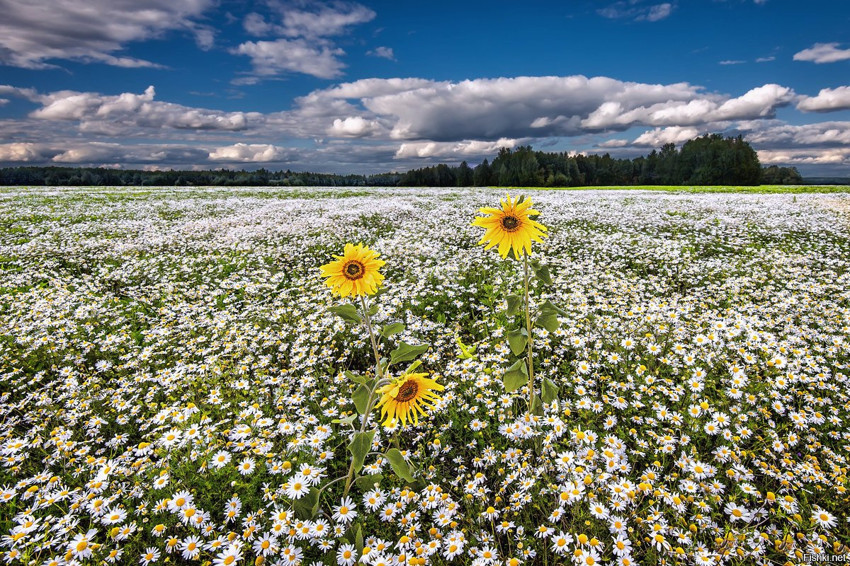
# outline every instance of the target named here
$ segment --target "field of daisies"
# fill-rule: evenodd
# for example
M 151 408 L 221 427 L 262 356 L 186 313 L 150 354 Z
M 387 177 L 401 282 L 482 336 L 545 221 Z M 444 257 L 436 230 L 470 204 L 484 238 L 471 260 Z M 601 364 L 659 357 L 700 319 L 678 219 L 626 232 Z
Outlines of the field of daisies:
M 839 558 L 850 551 L 850 239 L 850 194 L 712 194 L 635 191 L 526 191 L 546 232 L 527 259 L 485 247 L 481 208 L 498 207 L 505 192 L 480 189 L 344 189 L 0 188 L 0 559 L 5 564 L 391 565 L 795 564 Z M 362 288 L 346 284 L 360 269 L 381 271 Z M 375 252 L 358 264 L 342 263 L 351 249 Z M 486 231 L 517 229 L 518 217 Z M 402 403 L 429 393 L 415 411 Z

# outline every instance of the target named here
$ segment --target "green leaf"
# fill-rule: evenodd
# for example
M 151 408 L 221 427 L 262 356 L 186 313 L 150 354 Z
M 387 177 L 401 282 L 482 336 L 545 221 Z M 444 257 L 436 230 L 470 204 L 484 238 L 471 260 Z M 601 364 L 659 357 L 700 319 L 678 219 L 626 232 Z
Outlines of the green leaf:
M 359 555 L 363 556 L 362 555 L 364 547 L 364 539 L 361 525 L 358 523 L 355 530 L 355 547 Z
M 506 391 L 511 392 L 516 391 L 528 382 L 528 372 L 525 360 L 517 360 L 513 365 L 508 368 L 505 373 L 503 379 L 503 383 Z
M 551 285 L 552 281 L 548 266 L 539 264 L 533 268 L 536 277 L 540 281 L 547 285 Z
M 409 482 L 413 482 L 414 480 L 409 467 L 403 456 L 399 450 L 395 448 L 392 448 L 387 451 L 385 455 L 389 461 L 393 470 L 397 476 Z
M 391 352 L 391 357 L 389 365 L 404 361 L 411 361 L 426 351 L 430 348 L 430 344 L 416 345 L 411 345 L 402 341 L 398 347 Z
M 510 316 L 514 316 L 520 312 L 520 308 L 522 304 L 522 297 L 515 295 L 509 295 L 506 297 L 507 303 L 506 315 Z
M 368 309 L 368 313 L 370 317 L 376 315 L 379 309 L 377 305 L 373 305 Z
M 478 346 L 467 346 L 461 341 L 460 337 L 456 333 L 455 338 L 456 342 L 461 350 L 461 354 L 459 356 L 460 359 L 470 359 L 475 357 L 475 352 Z
M 381 337 L 387 338 L 404 331 L 406 327 L 403 323 L 393 323 L 384 326 L 381 331 Z
M 378 474 L 374 474 L 362 476 L 360 476 L 355 479 L 355 483 L 361 491 L 367 491 L 373 488 L 379 484 L 383 477 L 379 472 Z
M 365 461 L 366 456 L 371 448 L 372 443 L 377 429 L 373 429 L 370 431 L 356 434 L 348 446 L 348 449 L 351 453 L 355 473 L 359 473 L 362 469 Z
M 544 378 L 541 391 L 541 397 L 544 403 L 551 403 L 558 398 L 559 388 L 557 385 L 548 378 Z
M 515 356 L 519 356 L 525 349 L 528 341 L 527 332 L 525 328 L 521 328 L 517 330 L 512 330 L 507 332 L 507 338 L 511 351 Z
M 345 371 L 344 374 L 352 381 L 356 383 L 363 384 L 367 383 L 370 379 L 368 377 L 355 374 L 350 371 Z
M 354 421 L 357 417 L 357 416 L 353 414 L 346 417 L 339 419 L 334 419 L 330 422 L 337 424 L 342 424 L 348 426 L 350 426 Z
M 559 314 L 563 316 L 568 316 L 567 312 L 553 304 L 548 298 L 544 303 L 540 305 L 540 314 Z
M 540 397 L 539 396 L 535 396 L 532 402 L 530 409 L 530 413 L 534 415 L 542 416 L 544 413 Z
M 346 304 L 344 305 L 334 306 L 327 309 L 331 312 L 339 316 L 347 323 L 356 324 L 360 324 L 362 320 L 356 308 L 353 304 Z
M 368 403 L 371 391 L 369 387 L 365 384 L 360 384 L 353 394 L 352 398 L 358 413 L 362 415 L 366 413 L 368 409 Z
M 312 486 L 306 495 L 299 499 L 293 500 L 292 507 L 296 515 L 299 518 L 303 520 L 311 519 L 318 514 L 319 500 L 319 489 Z
M 555 332 L 558 328 L 560 324 L 558 320 L 557 315 L 553 314 L 542 314 L 535 320 L 535 326 L 539 327 L 544 328 L 549 332 Z

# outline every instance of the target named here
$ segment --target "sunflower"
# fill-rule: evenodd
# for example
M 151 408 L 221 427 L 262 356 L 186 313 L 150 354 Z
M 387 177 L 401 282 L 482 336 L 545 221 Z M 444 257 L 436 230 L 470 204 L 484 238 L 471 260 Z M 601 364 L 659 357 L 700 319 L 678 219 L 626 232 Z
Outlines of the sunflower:
M 508 194 L 506 200 L 501 200 L 501 209 L 489 207 L 481 208 L 480 212 L 490 216 L 474 218 L 473 225 L 483 227 L 486 231 L 479 244 L 488 242 L 484 249 L 490 249 L 498 244 L 498 251 L 503 258 L 507 256 L 508 252 L 512 249 L 517 259 L 523 251 L 529 255 L 531 254 L 531 244 L 532 240 L 543 243 L 541 238 L 547 228 L 530 217 L 539 215 L 538 211 L 531 209 L 532 203 L 530 199 L 520 199 L 512 200 Z
M 418 424 L 418 413 L 425 415 L 425 407 L 433 407 L 434 403 L 441 399 L 433 391 L 441 391 L 445 388 L 433 379 L 427 378 L 425 373 L 407 373 L 392 382 L 378 389 L 378 393 L 383 395 L 375 407 L 381 407 L 381 418 L 387 417 L 384 423 L 386 425 L 391 423 L 397 419 L 401 420 L 402 426 L 406 425 L 408 420 L 412 420 L 413 424 Z
M 361 244 L 356 245 L 346 243 L 343 256 L 334 256 L 336 260 L 320 267 L 322 276 L 327 277 L 326 283 L 334 292 L 342 297 L 370 295 L 375 293 L 385 277 L 378 270 L 387 262 L 377 259 L 379 254 Z

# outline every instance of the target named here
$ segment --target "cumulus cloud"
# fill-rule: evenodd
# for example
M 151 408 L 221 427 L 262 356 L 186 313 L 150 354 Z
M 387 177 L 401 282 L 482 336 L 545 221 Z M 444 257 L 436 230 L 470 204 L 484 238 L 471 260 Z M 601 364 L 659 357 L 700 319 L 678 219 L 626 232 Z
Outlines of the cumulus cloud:
M 750 130 L 746 132 L 745 136 L 748 141 L 768 149 L 774 149 L 804 146 L 818 146 L 823 148 L 841 146 L 850 146 L 850 122 L 842 121 L 835 121 L 801 125 L 776 124 L 760 127 L 756 125 L 748 125 Z
M 807 149 L 803 148 L 778 150 L 758 150 L 757 154 L 762 165 L 819 165 L 842 166 L 850 166 L 850 148 L 818 149 Z
M 699 136 L 702 132 L 696 128 L 692 127 L 685 127 L 674 126 L 663 128 L 656 128 L 650 131 L 645 132 L 632 141 L 632 145 L 650 147 L 659 147 L 668 143 L 673 143 L 677 145 Z
M 267 16 L 256 12 L 248 13 L 243 22 L 243 27 L 249 34 L 259 37 L 270 37 L 274 39 L 244 42 L 230 51 L 234 54 L 249 56 L 252 66 L 251 77 L 236 80 L 241 83 L 254 82 L 262 78 L 289 73 L 301 73 L 327 79 L 339 77 L 345 66 L 339 58 L 346 54 L 328 38 L 345 33 L 350 27 L 371 21 L 376 15 L 374 11 L 357 3 L 337 2 L 330 3 L 310 2 L 296 4 L 272 0 L 267 3 L 271 13 Z
M 241 112 L 226 112 L 196 108 L 155 100 L 155 89 L 151 85 L 142 94 L 126 93 L 112 96 L 89 92 L 61 91 L 37 97 L 43 106 L 29 115 L 37 119 L 53 121 L 79 121 L 81 131 L 114 135 L 136 128 L 169 128 L 191 130 L 214 130 L 237 131 L 246 129 L 251 118 L 260 115 Z
M 809 112 L 823 112 L 850 109 L 850 86 L 843 86 L 832 89 L 828 88 L 821 89 L 816 97 L 803 97 L 797 105 L 797 109 Z
M 47 148 L 42 144 L 27 142 L 13 143 L 0 144 L 0 162 L 39 162 L 44 160 L 49 154 Z
M 328 129 L 328 134 L 332 136 L 343 137 L 366 137 L 380 130 L 380 124 L 375 120 L 367 120 L 358 116 L 356 117 L 348 117 L 344 119 L 335 119 L 332 126 Z
M 209 160 L 216 161 L 239 162 L 252 162 L 256 163 L 265 162 L 282 161 L 286 156 L 289 150 L 269 144 L 252 144 L 238 143 L 233 145 L 216 148 L 208 154 Z
M 850 59 L 850 49 L 841 49 L 838 43 L 817 43 L 810 47 L 797 53 L 792 57 L 796 61 L 810 61 L 818 64 L 829 63 Z
M 456 156 L 461 157 L 470 157 L 491 156 L 503 147 L 512 148 L 518 144 L 518 140 L 505 138 L 494 141 L 468 140 L 457 142 L 416 142 L 402 143 L 396 153 L 394 158 L 399 159 L 414 157 L 420 158 Z
M 183 30 L 195 34 L 199 45 L 212 45 L 212 31 L 195 20 L 213 5 L 213 0 L 5 0 L 1 3 L 3 16 L 0 20 L 0 63 L 24 68 L 37 69 L 53 66 L 51 60 L 71 60 L 87 62 L 98 62 L 121 67 L 158 67 L 157 63 L 118 54 L 128 43 L 155 38 L 170 30 Z
M 343 50 L 335 47 L 328 43 L 316 44 L 303 39 L 285 39 L 281 38 L 273 41 L 246 42 L 231 50 L 231 53 L 250 57 L 254 74 L 261 77 L 274 76 L 288 72 L 302 73 L 325 79 L 335 78 L 341 75 L 344 65 L 337 57 L 345 54 Z

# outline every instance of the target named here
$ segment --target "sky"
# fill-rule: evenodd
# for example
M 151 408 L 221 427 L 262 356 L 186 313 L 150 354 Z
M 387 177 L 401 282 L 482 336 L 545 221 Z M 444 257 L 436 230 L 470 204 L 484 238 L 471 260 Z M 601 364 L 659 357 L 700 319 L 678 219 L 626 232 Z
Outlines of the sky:
M 689 0 L 433 1 L 189 0 L 0 0 L 0 165 L 102 166 L 130 169 L 283 169 L 332 173 L 373 173 L 408 170 L 440 163 L 475 165 L 504 147 L 530 145 L 539 150 L 637 157 L 670 142 L 679 145 L 704 133 L 741 134 L 756 150 L 763 165 L 795 166 L 806 176 L 850 176 L 850 0 Z

